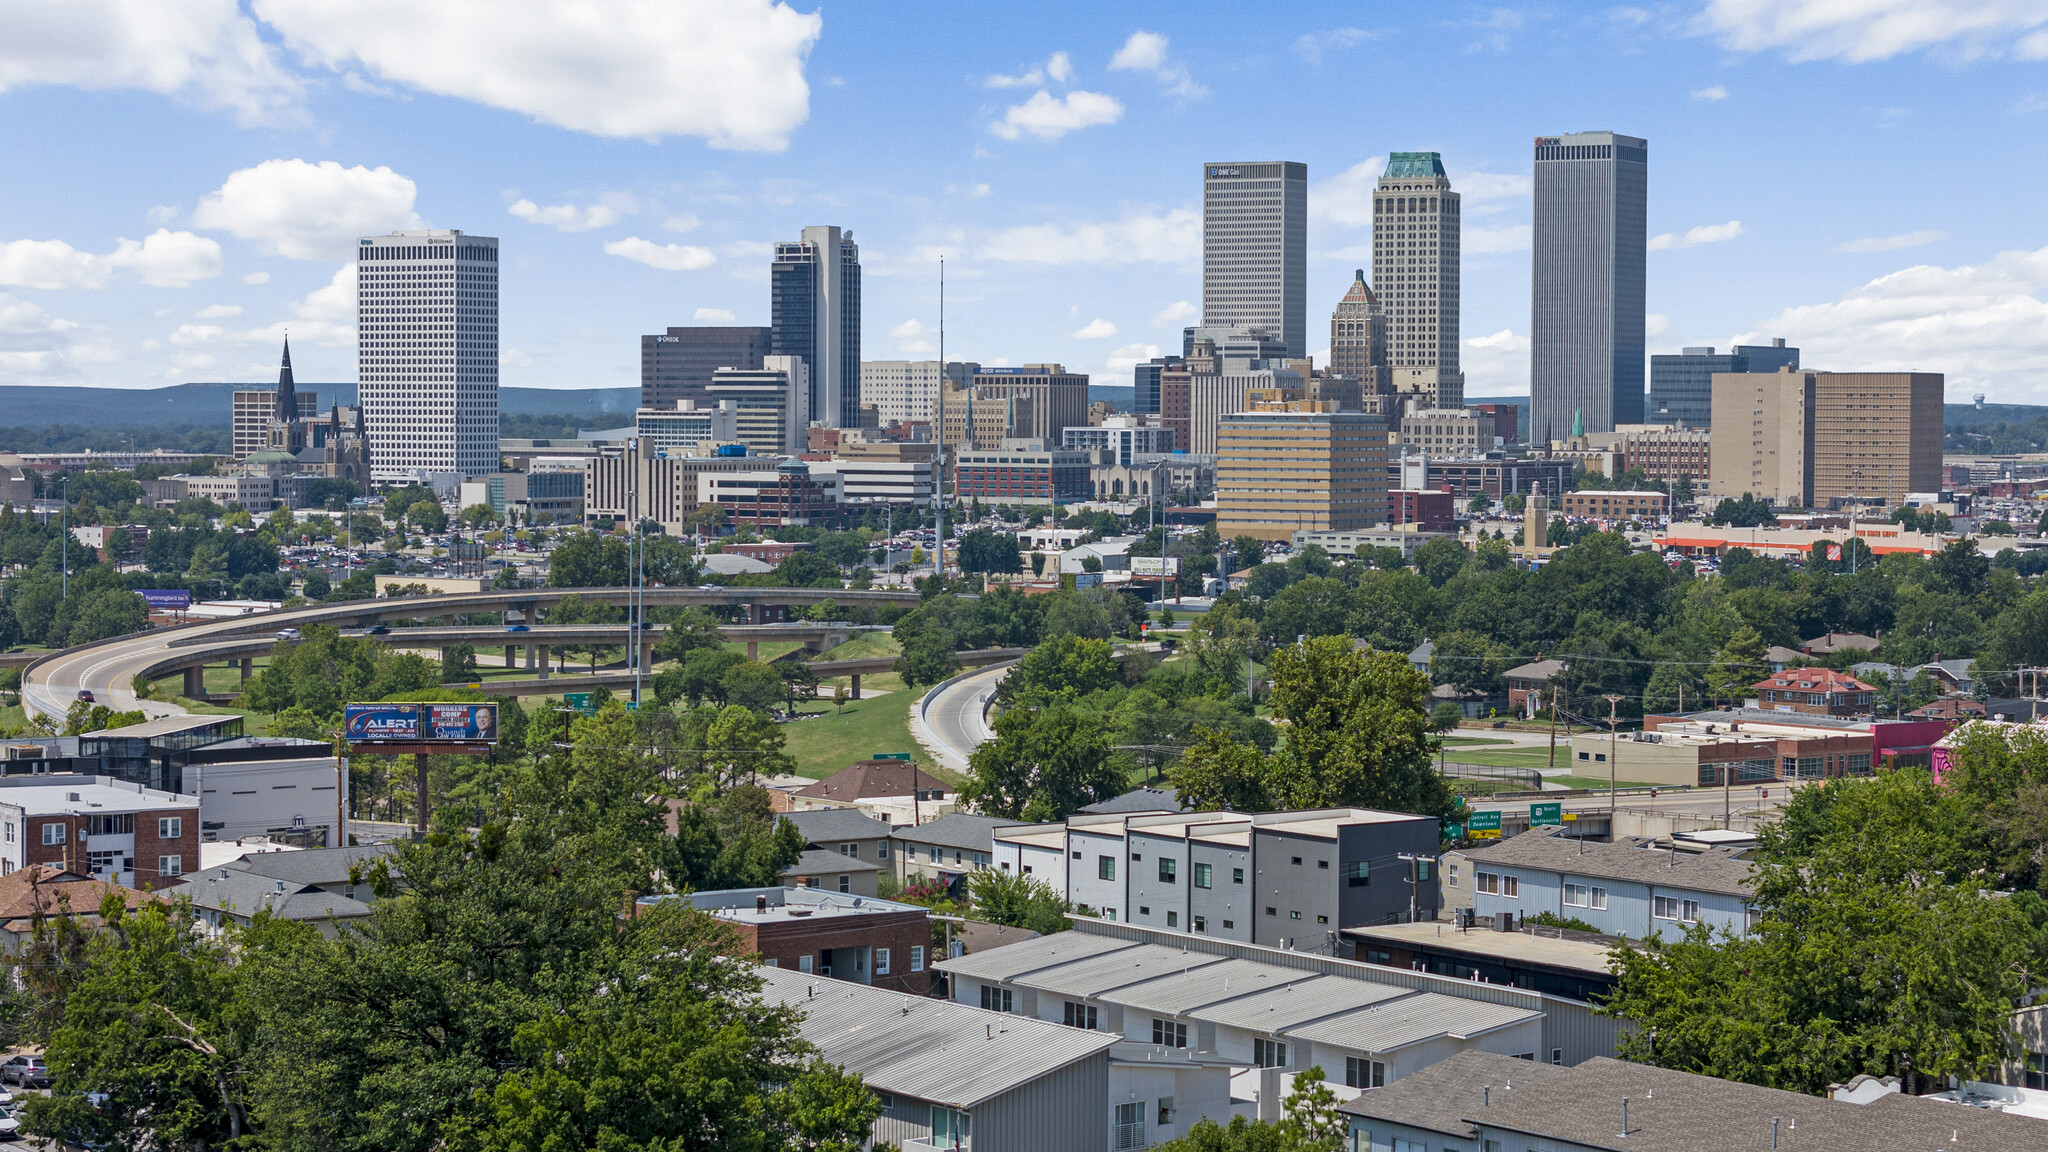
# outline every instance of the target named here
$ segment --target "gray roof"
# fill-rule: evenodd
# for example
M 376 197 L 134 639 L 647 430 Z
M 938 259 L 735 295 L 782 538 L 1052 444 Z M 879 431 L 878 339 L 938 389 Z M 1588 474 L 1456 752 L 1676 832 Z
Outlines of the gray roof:
M 909 842 L 984 852 L 993 852 L 993 830 L 1024 822 L 960 813 L 951 813 L 920 825 L 899 827 L 896 831 L 896 838 Z
M 244 920 L 266 910 L 279 919 L 295 921 L 350 920 L 370 916 L 370 906 L 346 896 L 329 892 L 315 885 L 280 880 L 232 868 L 222 868 L 199 874 L 188 874 L 185 885 L 176 892 L 190 896 L 194 907 Z
M 1793 727 L 1835 729 L 1847 732 L 1869 733 L 1876 722 L 1867 717 L 1845 717 L 1761 708 L 1726 708 L 1675 714 L 1684 720 L 1704 723 L 1727 724 L 1742 722 L 1774 724 Z
M 1563 662 L 1555 659 L 1547 659 L 1522 665 L 1508 670 L 1503 674 L 1506 679 L 1548 681 L 1561 673 L 1564 667 Z
M 1170 787 L 1160 788 L 1142 786 L 1112 798 L 1078 808 L 1078 814 L 1094 814 L 1145 813 L 1149 812 L 1170 813 L 1179 812 L 1181 808 L 1176 789 Z
M 966 1109 L 1044 1077 L 1064 1067 L 1105 1052 L 1119 1041 L 1117 1036 L 974 1007 L 775 968 L 763 968 L 764 1000 L 802 1010 L 801 1036 L 819 1048 L 824 1059 L 860 1075 L 871 1088 Z
M 1189 1015 L 1198 1020 L 1271 1034 L 1291 1030 L 1302 1024 L 1411 994 L 1412 989 L 1347 977 L 1314 975 L 1281 969 L 1297 977 L 1277 987 L 1195 1010 Z
M 724 576 L 765 573 L 773 570 L 773 566 L 754 558 L 732 553 L 717 553 L 698 557 L 699 563 L 705 571 Z
M 787 812 L 782 818 L 795 826 L 809 843 L 822 843 L 888 838 L 894 833 L 891 825 L 875 819 L 857 810 L 848 808 Z
M 831 873 L 846 873 L 875 872 L 881 870 L 879 865 L 859 858 L 842 855 L 836 851 L 817 849 L 806 849 L 797 861 L 781 871 L 783 876 Z
M 1485 1124 L 1489 1136 L 1519 1134 L 1506 1145 L 1519 1148 L 1535 1139 L 1573 1147 L 1626 1148 L 1636 1152 L 1721 1152 L 1733 1148 L 1770 1148 L 1773 1120 L 1783 1120 L 1779 1146 L 1795 1152 L 1862 1152 L 1882 1148 L 1935 1148 L 1960 1152 L 2037 1148 L 2048 1142 L 2048 1129 L 2037 1119 L 1895 1094 L 1861 1105 L 1599 1057 L 1570 1068 L 1467 1050 L 1337 1106 L 1342 1113 L 1475 1139 L 1475 1121 Z M 1620 1139 L 1621 1098 L 1629 1098 L 1628 1135 Z
M 1445 1037 L 1462 1040 L 1528 1021 L 1541 1019 L 1544 1013 L 1528 1008 L 1463 999 L 1433 992 L 1389 999 L 1371 1006 L 1290 1028 L 1291 1038 L 1367 1052 L 1390 1052 L 1418 1043 Z
M 1182 975 L 1221 961 L 1223 957 L 1147 944 L 1018 975 L 1009 981 L 1017 986 L 1083 997 L 1096 997 L 1167 974 Z
M 1752 893 L 1750 861 L 1733 858 L 1740 848 L 1712 847 L 1700 852 L 1662 850 L 1623 843 L 1600 843 L 1562 836 L 1557 829 L 1529 831 L 1486 847 L 1461 850 L 1476 867 L 1494 866 L 1515 867 L 1744 897 Z
M 1133 942 L 1115 937 L 1093 935 L 1067 931 L 1010 944 L 995 950 L 968 953 L 964 956 L 936 961 L 932 967 L 955 975 L 990 981 L 1006 980 L 1025 973 L 1136 946 Z
M 239 858 L 225 867 L 295 884 L 327 886 L 348 884 L 351 869 L 361 862 L 366 869 L 380 858 L 395 856 L 397 847 L 395 843 L 285 852 L 256 852 Z
M 1117 990 L 1116 1000 L 1124 1006 L 1177 1017 L 1199 1007 L 1271 989 L 1299 975 L 1291 970 L 1234 957 L 1190 972 L 1177 972 Z

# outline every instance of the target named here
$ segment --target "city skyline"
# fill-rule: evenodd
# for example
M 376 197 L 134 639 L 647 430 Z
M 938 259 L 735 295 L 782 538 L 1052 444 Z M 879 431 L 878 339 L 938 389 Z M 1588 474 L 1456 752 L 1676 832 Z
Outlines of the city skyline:
M 1946 372 L 1951 399 L 2048 400 L 2048 237 L 2031 206 L 2045 161 L 2011 142 L 2039 131 L 2048 95 L 2031 18 L 1930 21 L 1905 30 L 1853 11 L 1774 21 L 1719 0 L 1669 12 L 1617 9 L 1581 15 L 1507 9 L 1395 18 L 1360 29 L 1356 10 L 1310 4 L 1247 31 L 1220 6 L 1108 14 L 1076 6 L 979 17 L 906 7 L 838 16 L 750 2 L 630 28 L 579 30 L 517 85 L 499 75 L 521 32 L 500 27 L 450 76 L 429 56 L 264 6 L 196 15 L 183 38 L 151 39 L 81 4 L 0 45 L 0 136 L 35 176 L 0 191 L 0 382 L 147 386 L 202 379 L 264 381 L 288 325 L 302 377 L 343 380 L 355 361 L 353 238 L 403 228 L 459 228 L 500 236 L 511 271 L 503 313 L 502 382 L 525 387 L 632 387 L 640 375 L 635 337 L 676 325 L 770 323 L 766 268 L 774 244 L 823 219 L 857 233 L 865 263 L 863 357 L 914 360 L 933 356 L 938 254 L 949 256 L 949 353 L 988 364 L 1057 361 L 1114 385 L 1200 317 L 1200 164 L 1213 155 L 1282 157 L 1308 164 L 1307 352 L 1326 363 L 1320 316 L 1371 253 L 1371 193 L 1392 150 L 1436 150 L 1465 201 L 1459 353 L 1471 396 L 1528 393 L 1530 137 L 1568 127 L 1613 128 L 1657 141 L 1660 167 L 1648 208 L 1647 353 L 1788 337 L 1816 367 L 1905 366 Z M 1422 54 L 1438 61 L 1449 91 L 1376 105 L 1369 129 L 1334 136 L 1317 109 L 1342 107 L 1358 76 Z M 660 52 L 685 62 L 696 43 L 741 62 L 721 92 L 669 78 L 634 96 Z M 1999 157 L 1972 167 L 1973 214 L 1958 215 L 1933 155 Z M 902 42 L 935 43 L 958 68 L 939 77 L 890 65 Z M 1743 163 L 1765 148 L 1831 180 L 1787 181 L 1779 164 Z M 572 54 L 617 68 L 568 70 Z

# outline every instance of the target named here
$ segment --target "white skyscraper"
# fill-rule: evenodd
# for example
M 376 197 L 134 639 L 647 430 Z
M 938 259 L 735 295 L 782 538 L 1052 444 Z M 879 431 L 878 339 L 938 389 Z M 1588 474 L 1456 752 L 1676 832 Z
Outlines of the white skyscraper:
M 937 360 L 917 361 L 888 360 L 884 361 L 862 361 L 860 368 L 859 398 L 862 404 L 875 406 L 881 424 L 932 421 L 941 381 L 949 377 L 958 386 L 965 386 L 980 369 L 978 362 L 950 362 L 949 371 L 942 372 Z
M 359 400 L 370 445 L 373 481 L 403 482 L 448 472 L 470 477 L 498 470 L 498 239 L 465 235 L 458 230 L 402 231 L 358 241 Z
M 1256 327 L 1283 343 L 1288 358 L 1306 356 L 1306 165 L 1298 162 L 1210 163 L 1203 168 L 1203 327 Z
M 1464 405 L 1464 380 L 1460 367 L 1460 195 L 1452 191 L 1438 152 L 1393 152 L 1374 194 L 1373 278 L 1380 306 L 1388 319 L 1386 358 L 1397 394 L 1427 395 L 1426 408 L 1455 408 Z

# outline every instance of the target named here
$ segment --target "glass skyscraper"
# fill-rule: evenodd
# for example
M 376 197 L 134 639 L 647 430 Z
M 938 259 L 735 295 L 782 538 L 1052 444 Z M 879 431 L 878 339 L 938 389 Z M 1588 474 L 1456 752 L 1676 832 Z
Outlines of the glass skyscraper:
M 1203 168 L 1203 327 L 1257 327 L 1284 342 L 1287 357 L 1306 356 L 1306 164 L 1294 162 L 1210 163 Z
M 771 354 L 800 357 L 808 367 L 810 414 L 833 428 L 860 427 L 861 275 L 859 252 L 851 233 L 832 226 L 805 227 L 798 241 L 776 243 L 771 274 Z
M 1531 445 L 1538 445 L 1579 432 L 1607 432 L 1619 424 L 1641 423 L 1644 415 L 1647 141 L 1604 131 L 1535 138 L 1531 348 Z
M 1677 355 L 1657 355 L 1650 357 L 1650 389 L 1647 404 L 1647 419 L 1651 423 L 1703 428 L 1711 426 L 1712 377 L 1716 373 L 1776 372 L 1781 367 L 1799 368 L 1799 349 L 1788 347 L 1781 337 L 1768 346 L 1734 346 L 1727 354 L 1717 355 L 1713 347 L 1686 347 Z

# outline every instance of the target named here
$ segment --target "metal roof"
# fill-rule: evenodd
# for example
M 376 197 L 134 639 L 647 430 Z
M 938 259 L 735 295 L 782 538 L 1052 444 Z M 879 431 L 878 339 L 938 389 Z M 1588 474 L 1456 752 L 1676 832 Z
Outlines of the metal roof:
M 1188 1014 L 1196 1020 L 1273 1034 L 1290 1030 L 1301 1024 L 1410 994 L 1411 990 L 1403 986 L 1384 985 L 1347 977 L 1324 976 L 1297 972 L 1298 979 L 1253 995 L 1203 1007 Z M 1278 969 L 1283 972 L 1296 972 L 1291 969 Z
M 1190 972 L 1220 962 L 1223 957 L 1147 944 L 1017 976 L 1008 981 L 1017 986 L 1085 998 L 1100 997 L 1115 990 L 1171 973 Z
M 1440 993 L 1424 992 L 1298 1026 L 1289 1030 L 1291 1038 L 1368 1052 L 1388 1052 L 1427 1040 L 1448 1037 L 1463 1040 L 1515 1024 L 1542 1019 L 1541 1011 L 1451 997 Z
M 819 1048 L 824 1059 L 861 1075 L 870 1087 L 952 1107 L 969 1108 L 1113 1047 L 1120 1036 L 1087 1030 L 776 968 L 762 968 L 764 1000 L 802 1010 L 801 1036 Z
M 1007 980 L 1021 974 L 1101 954 L 1138 947 L 1133 942 L 1115 937 L 1092 935 L 1068 931 L 1021 941 L 995 949 L 937 961 L 931 967 L 950 974 L 988 981 Z
M 1119 989 L 1113 997 L 1116 1002 L 1127 1007 L 1167 1015 L 1178 1016 L 1198 1007 L 1249 995 L 1281 986 L 1297 973 L 1273 965 L 1233 958 L 1184 974 L 1179 972 Z

